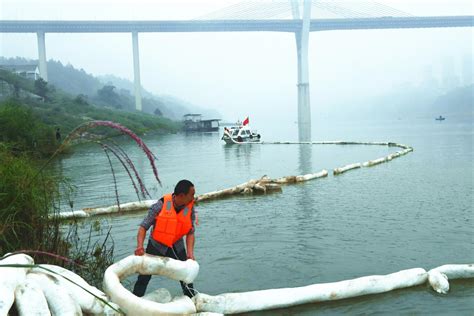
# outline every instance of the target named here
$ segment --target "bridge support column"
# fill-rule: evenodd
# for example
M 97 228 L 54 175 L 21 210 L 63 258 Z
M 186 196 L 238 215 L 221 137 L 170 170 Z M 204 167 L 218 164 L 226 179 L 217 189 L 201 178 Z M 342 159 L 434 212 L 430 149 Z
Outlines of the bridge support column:
M 297 86 L 298 90 L 298 133 L 299 141 L 303 141 L 306 142 L 311 141 L 311 117 L 310 94 L 309 88 L 308 61 L 308 50 L 309 32 L 311 16 L 311 0 L 304 0 L 303 22 L 301 31 L 295 33 L 298 65 L 298 82 Z M 297 1 L 292 1 L 293 15 L 294 19 L 299 19 L 299 9 Z
M 45 43 L 45 34 L 42 30 L 37 32 L 38 53 L 39 68 L 40 76 L 43 80 L 48 81 L 47 68 L 46 54 Z
M 134 80 L 135 96 L 135 100 L 136 110 L 141 111 L 142 111 L 142 99 L 141 92 L 140 69 L 139 55 L 138 36 L 138 32 L 132 32 L 133 55 L 134 73 Z

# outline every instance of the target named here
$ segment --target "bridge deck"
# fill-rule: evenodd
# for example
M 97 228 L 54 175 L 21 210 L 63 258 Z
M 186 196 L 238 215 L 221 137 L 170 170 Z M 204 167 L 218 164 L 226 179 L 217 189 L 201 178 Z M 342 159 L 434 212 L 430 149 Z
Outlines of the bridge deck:
M 301 30 L 302 20 L 199 20 L 177 21 L 33 21 L 29 20 L 19 21 L 2 20 L 0 24 L 0 33 L 34 33 L 40 31 L 50 33 L 100 33 L 123 32 L 248 32 L 260 31 L 279 32 L 296 32 Z M 447 16 L 425 17 L 388 17 L 372 18 L 330 19 L 311 19 L 310 31 L 341 30 L 380 29 L 421 28 L 452 27 L 474 27 L 474 16 Z

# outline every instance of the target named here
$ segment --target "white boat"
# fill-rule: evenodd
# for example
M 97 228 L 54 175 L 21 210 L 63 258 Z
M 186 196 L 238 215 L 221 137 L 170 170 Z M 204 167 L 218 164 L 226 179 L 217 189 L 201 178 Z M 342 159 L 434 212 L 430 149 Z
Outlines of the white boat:
M 255 143 L 259 143 L 261 136 L 255 131 L 251 131 L 247 125 L 241 125 L 239 126 L 235 126 L 227 128 L 227 127 L 224 128 L 224 132 L 222 138 L 227 144 L 232 144 Z

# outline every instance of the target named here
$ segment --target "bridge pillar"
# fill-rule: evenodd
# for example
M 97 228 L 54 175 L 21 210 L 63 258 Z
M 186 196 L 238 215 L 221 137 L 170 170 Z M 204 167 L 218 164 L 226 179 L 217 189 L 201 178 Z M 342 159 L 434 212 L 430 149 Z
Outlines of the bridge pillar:
M 297 85 L 298 93 L 298 137 L 299 141 L 304 142 L 311 141 L 311 109 L 310 102 L 309 85 L 307 73 L 308 73 L 308 59 L 307 55 L 302 48 L 302 43 L 301 37 L 296 39 L 298 60 L 298 81 Z M 296 37 L 300 36 L 297 32 Z
M 133 55 L 134 73 L 134 80 L 135 100 L 136 110 L 141 111 L 142 111 L 142 99 L 141 92 L 140 69 L 139 55 L 138 36 L 138 32 L 132 32 Z
M 304 0 L 304 7 L 301 31 L 295 33 L 298 65 L 298 81 L 297 85 L 298 91 L 298 133 L 299 141 L 303 141 L 306 142 L 311 141 L 311 112 L 310 99 L 308 65 L 308 52 L 309 32 L 311 16 L 311 0 Z M 295 19 L 299 17 L 299 10 L 297 1 L 292 1 L 293 15 Z
M 43 80 L 48 81 L 47 68 L 46 54 L 45 43 L 45 33 L 42 31 L 38 31 L 37 34 L 38 52 L 38 56 L 39 68 L 40 76 Z

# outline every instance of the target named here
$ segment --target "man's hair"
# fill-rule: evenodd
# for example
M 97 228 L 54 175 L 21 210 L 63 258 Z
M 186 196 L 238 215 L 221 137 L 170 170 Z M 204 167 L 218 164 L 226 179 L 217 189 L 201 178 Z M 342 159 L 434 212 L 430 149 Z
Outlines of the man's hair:
M 176 185 L 174 190 L 174 194 L 177 195 L 182 194 L 180 193 L 187 194 L 192 186 L 193 187 L 194 187 L 193 183 L 188 180 L 183 179 L 185 180 L 180 180 Z

